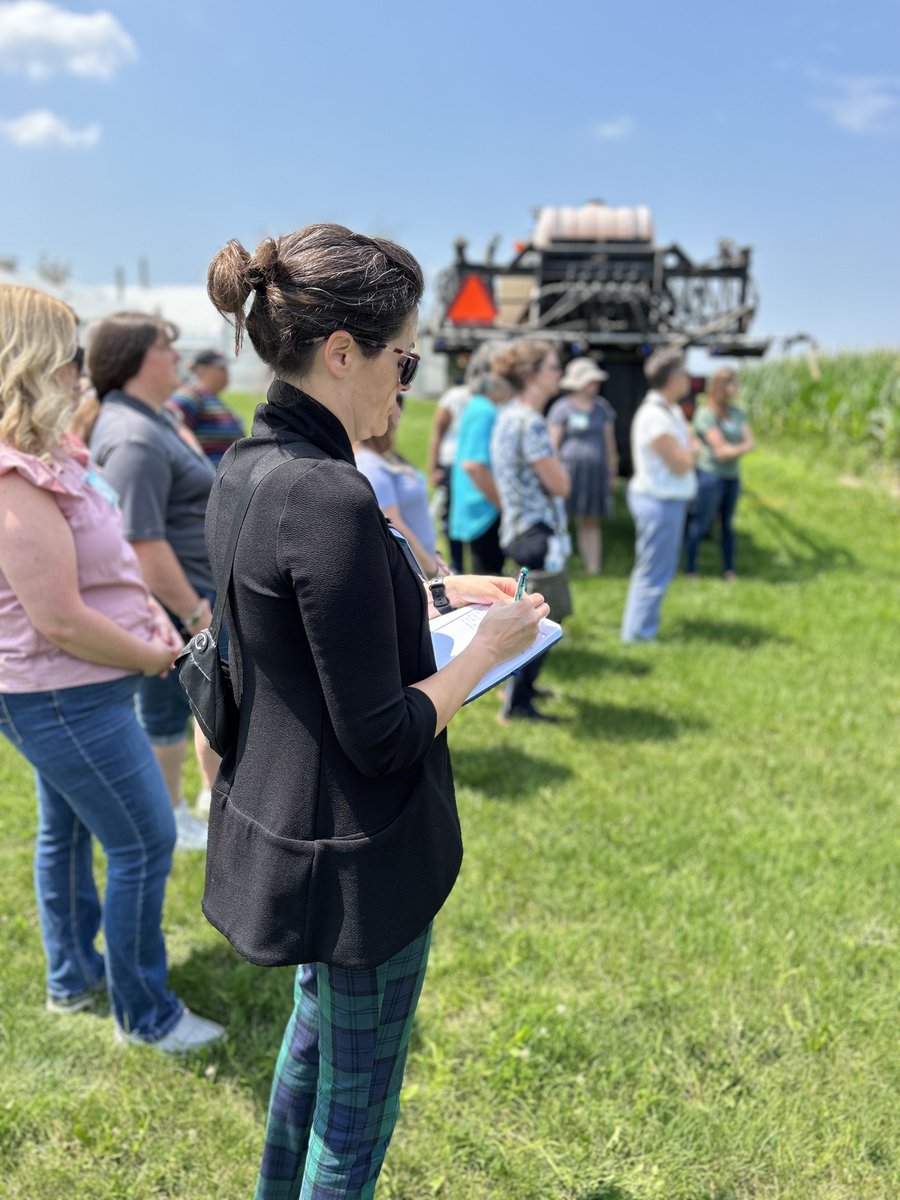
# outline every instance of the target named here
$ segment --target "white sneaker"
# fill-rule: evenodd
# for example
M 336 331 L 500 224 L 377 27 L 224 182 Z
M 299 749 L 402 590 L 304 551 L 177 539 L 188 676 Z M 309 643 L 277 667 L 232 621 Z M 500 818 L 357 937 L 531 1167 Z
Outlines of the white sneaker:
M 176 826 L 177 836 L 175 849 L 180 851 L 205 850 L 207 843 L 207 824 L 191 814 L 186 803 L 183 801 L 173 808 Z
M 133 1032 L 128 1032 L 117 1024 L 115 1028 L 114 1037 L 117 1042 L 148 1046 L 166 1053 L 177 1054 L 200 1050 L 217 1042 L 226 1036 L 226 1029 L 214 1021 L 198 1016 L 185 1007 L 180 1018 L 174 1027 L 163 1037 L 152 1042 Z
M 198 794 L 195 803 L 195 807 L 198 814 L 205 819 L 209 817 L 211 802 L 211 789 L 207 788 L 202 788 Z

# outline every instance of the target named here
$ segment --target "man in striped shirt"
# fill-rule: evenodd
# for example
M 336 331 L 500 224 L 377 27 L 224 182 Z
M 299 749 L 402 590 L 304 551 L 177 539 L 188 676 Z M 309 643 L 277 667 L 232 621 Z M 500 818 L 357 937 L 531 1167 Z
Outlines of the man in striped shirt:
M 222 402 L 219 395 L 227 386 L 229 378 L 226 358 L 217 350 L 205 350 L 198 353 L 188 365 L 194 380 L 173 394 L 168 403 L 168 407 L 180 424 L 191 432 L 210 461 L 217 466 L 228 447 L 246 434 L 240 418 Z

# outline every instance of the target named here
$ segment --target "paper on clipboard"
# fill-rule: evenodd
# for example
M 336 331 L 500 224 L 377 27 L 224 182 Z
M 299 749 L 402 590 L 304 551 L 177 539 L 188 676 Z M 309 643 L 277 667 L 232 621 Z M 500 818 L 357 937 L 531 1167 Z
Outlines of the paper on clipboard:
M 489 606 L 483 605 L 468 605 L 429 621 L 437 669 L 442 669 L 472 641 Z M 562 626 L 546 617 L 540 621 L 537 635 L 534 642 L 525 652 L 499 665 L 485 675 L 470 693 L 464 703 L 468 703 L 500 683 L 516 670 L 547 650 L 562 637 Z

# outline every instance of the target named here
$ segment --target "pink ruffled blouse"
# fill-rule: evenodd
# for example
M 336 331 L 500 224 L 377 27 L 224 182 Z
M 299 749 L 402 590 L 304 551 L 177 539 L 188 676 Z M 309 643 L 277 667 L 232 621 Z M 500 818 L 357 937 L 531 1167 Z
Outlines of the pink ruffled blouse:
M 67 438 L 49 464 L 0 442 L 0 474 L 15 471 L 34 486 L 53 494 L 74 538 L 80 594 L 85 603 L 144 641 L 151 637 L 152 619 L 148 609 L 148 593 L 134 549 L 124 539 L 115 494 L 93 465 L 83 444 L 75 438 Z M 0 569 L 0 692 L 17 693 L 47 691 L 113 680 L 134 673 L 119 667 L 91 663 L 78 658 L 52 643 L 36 630 L 8 581 Z

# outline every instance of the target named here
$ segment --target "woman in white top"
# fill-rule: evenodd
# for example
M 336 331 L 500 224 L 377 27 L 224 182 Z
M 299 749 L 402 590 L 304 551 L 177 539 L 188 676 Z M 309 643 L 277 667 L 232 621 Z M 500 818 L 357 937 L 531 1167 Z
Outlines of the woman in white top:
M 625 606 L 621 630 L 621 642 L 654 641 L 658 630 L 662 600 L 678 568 L 688 503 L 695 496 L 698 445 L 678 404 L 689 392 L 689 379 L 680 351 L 665 348 L 651 355 L 644 366 L 649 390 L 632 423 L 631 438 L 634 473 L 627 490 L 628 505 L 636 526 L 636 558 Z

